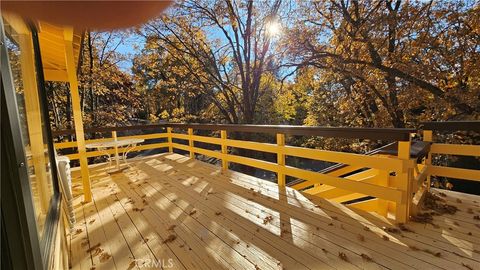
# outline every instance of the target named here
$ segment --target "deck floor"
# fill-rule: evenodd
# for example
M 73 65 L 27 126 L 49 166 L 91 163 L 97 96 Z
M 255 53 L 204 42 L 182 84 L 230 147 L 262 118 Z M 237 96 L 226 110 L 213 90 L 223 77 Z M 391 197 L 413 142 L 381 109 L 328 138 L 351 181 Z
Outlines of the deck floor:
M 134 161 L 131 168 L 121 173 L 107 175 L 104 165 L 91 167 L 91 176 L 93 184 L 93 202 L 82 204 L 81 187 L 78 177 L 78 171 L 73 173 L 77 225 L 68 235 L 72 269 L 283 269 L 476 269 L 480 269 L 480 221 L 473 217 L 480 215 L 480 197 L 453 192 L 443 191 L 449 203 L 460 209 L 455 215 L 434 216 L 433 224 L 409 223 L 401 230 L 392 222 L 374 214 L 352 209 L 343 205 L 318 198 L 309 197 L 289 188 L 279 190 L 275 184 L 235 172 L 223 172 L 217 167 L 176 154 L 161 154 Z

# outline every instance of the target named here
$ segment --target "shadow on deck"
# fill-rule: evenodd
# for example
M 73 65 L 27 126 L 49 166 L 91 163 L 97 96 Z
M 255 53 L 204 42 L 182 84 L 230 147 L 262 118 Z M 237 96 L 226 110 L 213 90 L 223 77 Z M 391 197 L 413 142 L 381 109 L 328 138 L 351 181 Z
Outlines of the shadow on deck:
M 454 192 L 442 191 L 448 204 L 456 206 L 459 210 L 453 215 L 435 215 L 430 223 L 411 222 L 406 225 L 400 225 L 379 215 L 355 209 L 317 197 L 310 196 L 290 188 L 279 189 L 276 184 L 232 171 L 222 172 L 220 168 L 176 154 L 167 153 L 131 161 L 131 168 L 120 173 L 110 175 L 106 173 L 104 165 L 95 165 L 90 168 L 94 201 L 83 205 L 78 171 L 73 171 L 77 225 L 69 235 L 72 269 L 79 269 L 206 269 L 370 269 L 374 268 L 401 269 L 479 269 L 480 261 L 480 197 Z

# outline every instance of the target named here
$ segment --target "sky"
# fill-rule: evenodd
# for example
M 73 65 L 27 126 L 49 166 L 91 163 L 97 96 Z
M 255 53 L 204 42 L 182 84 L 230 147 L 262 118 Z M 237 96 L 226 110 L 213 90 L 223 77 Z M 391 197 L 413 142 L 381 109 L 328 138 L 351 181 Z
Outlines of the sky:
M 128 36 L 126 40 L 120 44 L 116 50 L 118 52 L 122 54 L 126 55 L 128 60 L 120 62 L 118 65 L 122 71 L 126 72 L 130 74 L 131 74 L 132 62 L 134 55 L 139 53 L 142 48 L 143 48 L 145 41 L 143 37 L 133 34 L 132 34 Z

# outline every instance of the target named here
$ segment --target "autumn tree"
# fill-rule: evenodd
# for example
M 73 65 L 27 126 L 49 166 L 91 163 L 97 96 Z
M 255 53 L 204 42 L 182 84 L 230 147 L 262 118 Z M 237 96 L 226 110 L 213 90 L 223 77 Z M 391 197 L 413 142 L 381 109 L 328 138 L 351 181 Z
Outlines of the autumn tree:
M 118 52 L 117 49 L 126 40 L 127 32 L 110 32 L 106 33 L 100 32 L 87 32 L 84 41 L 84 49 L 82 53 L 82 60 L 80 68 L 80 87 L 81 105 L 84 111 L 85 125 L 99 126 L 118 125 L 124 125 L 128 123 L 131 118 L 135 117 L 140 109 L 140 94 L 136 90 L 130 74 L 119 67 L 123 61 L 127 61 L 126 56 Z
M 257 1 L 209 0 L 193 1 L 187 0 L 180 2 L 166 15 L 142 27 L 139 31 L 148 41 L 155 42 L 157 47 L 173 61 L 178 65 L 183 65 L 183 69 L 194 89 L 204 94 L 216 108 L 224 120 L 230 123 L 253 123 L 257 112 L 259 99 L 266 90 L 262 78 L 268 74 L 275 74 L 277 51 L 272 49 L 273 36 L 267 33 L 268 25 L 278 21 L 281 1 Z
M 126 33 L 122 32 L 103 33 L 95 32 L 87 32 L 83 41 L 83 49 L 80 56 L 79 75 L 79 87 L 80 101 L 84 119 L 84 126 L 89 127 L 112 126 L 128 125 L 132 118 L 136 117 L 141 109 L 140 94 L 135 88 L 131 75 L 120 68 L 120 63 L 126 60 L 125 56 L 116 50 L 124 40 Z M 67 83 L 48 82 L 46 86 L 49 99 L 49 109 L 54 129 L 66 129 L 73 128 L 72 120 L 70 91 Z
M 179 61 L 179 59 L 166 52 L 166 50 L 158 45 L 159 41 L 152 36 L 146 40 L 141 52 L 134 57 L 132 70 L 136 84 L 136 88 L 141 94 L 144 106 L 143 117 L 152 121 L 156 121 L 160 119 L 176 122 L 203 122 L 203 119 L 208 118 L 208 113 L 212 107 L 206 101 L 205 94 L 197 88 L 197 77 L 190 70 L 195 70 L 196 74 L 202 74 L 202 69 L 195 66 L 195 62 L 186 56 Z M 212 120 L 215 120 L 214 114 Z M 187 65 L 184 63 L 191 63 Z
M 416 1 L 349 1 L 329 1 L 301 2 L 301 13 L 289 34 L 291 39 L 296 38 L 298 42 L 289 43 L 291 62 L 298 66 L 310 66 L 333 73 L 323 79 L 349 95 L 360 94 L 359 102 L 364 109 L 363 117 L 370 120 L 381 110 L 385 110 L 392 126 L 401 127 L 414 124 L 419 120 L 439 120 L 477 117 L 480 110 L 478 76 L 480 70 L 478 65 L 480 40 L 478 31 L 479 7 L 475 2 L 451 1 L 420 2 Z

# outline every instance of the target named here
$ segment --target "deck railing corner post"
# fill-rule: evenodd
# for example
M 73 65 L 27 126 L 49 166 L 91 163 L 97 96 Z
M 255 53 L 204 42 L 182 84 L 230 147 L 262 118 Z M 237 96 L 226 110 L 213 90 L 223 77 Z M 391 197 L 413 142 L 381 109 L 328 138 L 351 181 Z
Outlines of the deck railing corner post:
M 409 212 L 413 197 L 411 187 L 413 179 L 413 168 L 410 169 L 409 162 L 403 162 L 402 169 L 400 172 L 397 172 L 397 188 L 403 191 L 405 195 L 405 200 L 396 203 L 396 210 L 395 217 L 397 222 L 404 223 L 408 221 L 409 216 Z M 411 140 L 410 138 L 408 141 L 398 141 L 398 159 L 406 161 L 410 160 Z

